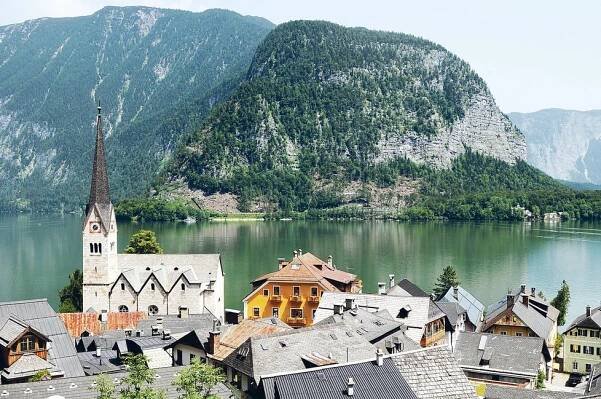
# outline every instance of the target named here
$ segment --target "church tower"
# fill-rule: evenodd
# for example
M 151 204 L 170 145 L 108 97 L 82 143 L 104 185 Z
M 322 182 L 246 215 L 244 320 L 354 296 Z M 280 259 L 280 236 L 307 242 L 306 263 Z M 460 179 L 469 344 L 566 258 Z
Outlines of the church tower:
M 96 125 L 96 139 L 89 199 L 86 207 L 83 229 L 83 312 L 91 310 L 98 312 L 109 309 L 109 289 L 118 277 L 117 248 L 117 227 L 114 209 L 110 199 L 108 175 L 105 154 L 101 110 L 99 104 Z

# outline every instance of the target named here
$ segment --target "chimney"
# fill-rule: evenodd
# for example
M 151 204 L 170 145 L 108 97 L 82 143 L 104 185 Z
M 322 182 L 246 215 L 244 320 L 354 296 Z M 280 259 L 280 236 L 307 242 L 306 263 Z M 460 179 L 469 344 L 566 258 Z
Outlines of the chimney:
M 383 353 L 381 349 L 378 348 L 376 352 L 376 365 L 379 366 L 383 366 L 384 353 Z
M 208 343 L 208 353 L 210 354 L 214 354 L 216 350 L 220 345 L 220 331 L 211 331 L 209 332 Z
M 514 295 L 513 295 L 511 290 L 509 290 L 506 298 L 507 306 L 507 308 L 509 308 L 513 307 L 514 303 Z
M 355 309 L 355 302 L 354 298 L 346 298 L 345 301 L 345 310 L 350 310 Z
M 522 301 L 524 305 L 524 306 L 528 307 L 529 303 L 529 297 L 527 295 L 523 295 L 522 297 Z
M 395 284 L 395 275 L 393 274 L 389 274 L 389 288 L 392 288 Z
M 178 315 L 180 319 L 187 319 L 189 315 L 189 311 L 187 307 L 179 307 L 178 311 Z
M 334 304 L 334 314 L 342 315 L 344 310 L 344 306 L 340 304 Z
M 536 296 L 536 291 L 535 287 L 531 287 L 531 296 L 534 297 Z
M 455 286 L 453 288 L 453 296 L 455 300 L 458 300 L 458 288 L 459 287 Z
M 278 258 L 278 270 L 281 270 L 283 267 L 285 262 L 286 262 L 285 258 Z
M 294 250 L 293 253 L 293 258 L 297 256 L 298 254 L 297 250 Z
M 298 255 L 301 256 L 302 256 L 303 252 L 302 249 L 299 248 L 298 251 Z
M 521 291 L 519 291 L 523 294 L 527 293 L 526 292 L 526 285 L 524 284 L 521 285 Z
M 96 349 L 95 356 L 99 358 L 101 357 L 102 352 L 101 347 L 97 347 Z
M 386 284 L 383 282 L 378 282 L 378 294 L 380 295 L 384 295 L 386 292 Z
M 334 256 L 330 255 L 328 257 L 327 264 L 328 262 L 328 266 L 333 267 L 333 257 Z
M 586 311 L 585 313 L 586 317 L 590 317 L 591 315 L 591 309 L 590 305 L 587 305 L 586 307 Z
M 162 335 L 162 339 L 165 340 L 170 340 L 171 338 L 170 330 L 163 330 Z
M 349 377 L 347 381 L 347 395 L 350 396 L 354 396 L 354 387 L 355 383 L 352 377 Z

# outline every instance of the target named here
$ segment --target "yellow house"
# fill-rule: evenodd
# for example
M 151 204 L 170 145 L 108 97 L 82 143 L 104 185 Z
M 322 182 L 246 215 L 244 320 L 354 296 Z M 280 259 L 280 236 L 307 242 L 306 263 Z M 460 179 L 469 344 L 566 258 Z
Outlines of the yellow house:
M 358 280 L 356 275 L 339 270 L 334 266 L 331 255 L 326 262 L 309 253 L 304 253 L 300 250 L 293 252 L 293 260 L 287 261 L 282 258 L 278 259 L 278 270 L 255 279 L 252 283 L 252 292 L 244 298 L 244 317 L 251 319 L 259 319 L 269 317 L 276 317 L 294 327 L 304 327 L 312 324 L 315 311 L 318 307 L 323 292 L 361 292 L 362 282 Z
M 564 356 L 564 371 L 569 372 L 575 372 L 583 374 L 588 374 L 594 365 L 601 362 L 601 306 L 593 309 L 587 305 L 585 313 L 576 318 L 565 331 L 563 348 Z

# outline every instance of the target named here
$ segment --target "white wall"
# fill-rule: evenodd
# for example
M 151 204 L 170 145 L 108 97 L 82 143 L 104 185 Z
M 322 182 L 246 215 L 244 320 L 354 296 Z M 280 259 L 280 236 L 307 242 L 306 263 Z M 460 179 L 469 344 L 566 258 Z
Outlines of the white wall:
M 159 310 L 159 314 L 167 314 L 167 295 L 159 283 L 154 276 L 151 276 L 148 282 L 144 286 L 141 291 L 138 295 L 138 311 L 147 312 L 150 305 L 156 305 Z M 152 291 L 152 286 L 153 282 L 156 288 Z

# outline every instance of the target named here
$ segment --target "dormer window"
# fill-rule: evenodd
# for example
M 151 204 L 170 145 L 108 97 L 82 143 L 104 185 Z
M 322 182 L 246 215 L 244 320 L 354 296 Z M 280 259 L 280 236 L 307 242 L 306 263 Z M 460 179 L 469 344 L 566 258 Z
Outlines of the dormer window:
M 19 344 L 19 348 L 21 352 L 34 351 L 35 349 L 35 342 L 33 336 L 29 335 L 21 339 L 20 343 Z

